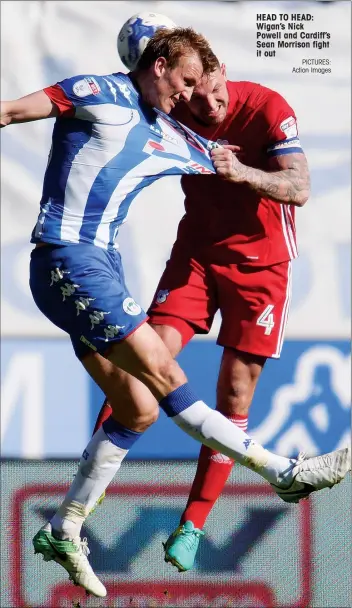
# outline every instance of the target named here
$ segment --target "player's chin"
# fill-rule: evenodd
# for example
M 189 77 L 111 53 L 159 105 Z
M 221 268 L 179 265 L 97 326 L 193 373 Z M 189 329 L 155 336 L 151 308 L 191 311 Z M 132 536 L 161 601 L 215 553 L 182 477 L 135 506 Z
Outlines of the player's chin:
M 216 115 L 212 116 L 207 115 L 201 118 L 201 119 L 203 123 L 208 125 L 209 126 L 214 126 L 221 123 L 223 119 L 220 117 Z
M 165 114 L 169 114 L 175 106 L 175 103 L 170 99 L 166 99 L 168 100 L 164 100 L 161 104 L 161 108 L 160 108 Z
M 218 112 L 214 113 L 210 113 L 204 114 L 205 115 L 199 117 L 202 122 L 209 125 L 209 126 L 213 126 L 219 124 L 223 121 L 225 117 L 225 113 L 220 109 Z
M 209 115 L 209 120 L 211 120 L 211 124 L 215 125 L 216 124 L 220 124 L 224 119 L 226 115 L 226 112 L 221 106 L 218 111 L 212 115 Z

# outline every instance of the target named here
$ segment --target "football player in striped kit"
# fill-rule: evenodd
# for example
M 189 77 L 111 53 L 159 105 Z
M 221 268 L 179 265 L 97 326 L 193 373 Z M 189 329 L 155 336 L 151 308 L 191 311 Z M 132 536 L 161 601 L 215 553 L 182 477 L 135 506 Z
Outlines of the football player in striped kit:
M 128 291 L 115 241 L 118 230 L 139 190 L 164 175 L 191 173 L 214 173 L 211 158 L 221 174 L 232 180 L 234 161 L 231 150 L 212 149 L 213 143 L 202 139 L 166 116 L 180 100 L 189 101 L 203 74 L 214 71 L 214 57 L 206 40 L 190 28 L 159 31 L 148 44 L 136 71 L 129 75 L 111 74 L 106 76 L 84 75 L 69 79 L 19 100 L 4 102 L 1 108 L 1 126 L 56 116 L 52 147 L 45 176 L 40 214 L 32 235 L 32 242 L 36 244 L 31 256 L 30 283 L 33 296 L 40 310 L 55 324 L 69 334 L 77 356 L 114 406 L 114 412 L 95 434 L 83 452 L 78 471 L 65 499 L 52 519 L 33 538 L 34 549 L 48 561 L 53 560 L 65 568 L 74 582 L 98 597 L 104 597 L 107 591 L 89 565 L 87 543 L 80 538 L 81 527 L 88 514 L 115 475 L 128 451 L 142 432 L 118 421 L 115 414 L 118 404 L 114 373 L 119 368 L 144 384 L 167 414 L 182 429 L 197 440 L 254 470 L 269 482 L 284 500 L 297 501 L 317 489 L 332 486 L 343 478 L 348 468 L 348 455 L 344 449 L 322 460 L 287 459 L 270 453 L 219 412 L 211 409 L 194 394 L 184 374 L 161 339 L 146 321 L 147 316 Z

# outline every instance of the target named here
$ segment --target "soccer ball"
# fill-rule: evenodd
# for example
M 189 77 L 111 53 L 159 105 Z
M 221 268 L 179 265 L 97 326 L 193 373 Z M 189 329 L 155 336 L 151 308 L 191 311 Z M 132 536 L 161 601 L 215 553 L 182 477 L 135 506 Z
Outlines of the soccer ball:
M 134 70 L 148 42 L 158 29 L 163 28 L 172 29 L 176 27 L 175 23 L 165 16 L 160 14 L 147 12 L 141 12 L 130 18 L 122 27 L 118 35 L 117 42 L 117 47 L 120 58 L 124 65 L 130 70 Z

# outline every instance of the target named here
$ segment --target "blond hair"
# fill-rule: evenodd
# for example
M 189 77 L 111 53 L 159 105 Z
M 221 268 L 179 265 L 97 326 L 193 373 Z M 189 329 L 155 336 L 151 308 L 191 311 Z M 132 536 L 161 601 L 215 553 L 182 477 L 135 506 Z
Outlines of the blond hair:
M 171 29 L 159 29 L 149 41 L 137 65 L 137 70 L 145 70 L 152 66 L 158 58 L 163 57 L 167 60 L 168 67 L 172 69 L 178 65 L 179 59 L 183 56 L 195 53 L 199 56 L 203 66 L 203 70 L 205 74 L 209 74 L 219 67 L 219 62 L 212 50 L 208 42 L 204 36 L 196 32 L 191 28 L 179 28 Z

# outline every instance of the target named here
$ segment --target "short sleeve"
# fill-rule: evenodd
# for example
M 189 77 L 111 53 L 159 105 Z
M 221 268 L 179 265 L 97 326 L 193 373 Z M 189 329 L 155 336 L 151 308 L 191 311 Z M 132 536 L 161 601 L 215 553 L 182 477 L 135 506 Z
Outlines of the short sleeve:
M 116 74 L 104 76 L 95 76 L 81 75 L 65 79 L 52 86 L 45 88 L 44 91 L 58 108 L 60 112 L 60 116 L 69 117 L 74 117 L 85 120 L 93 120 L 104 115 L 98 108 L 104 106 L 109 110 L 113 106 L 123 108 L 130 108 L 135 107 L 135 102 L 133 98 L 133 92 L 129 86 L 125 75 Z
M 71 103 L 75 107 L 85 105 L 101 103 L 105 101 L 100 81 L 101 77 L 82 75 L 79 76 L 71 77 L 57 83 L 57 86 L 61 88 L 65 96 Z
M 98 81 L 98 77 L 81 75 L 66 79 L 44 89 L 44 91 L 58 108 L 60 112 L 60 116 L 69 117 L 75 116 L 75 111 L 77 107 L 90 105 L 94 105 L 105 102 L 104 95 L 101 86 Z
M 67 97 L 62 88 L 57 84 L 43 89 L 50 99 L 57 107 L 59 110 L 59 116 L 70 117 L 74 116 L 75 112 L 75 108 L 73 104 Z
M 268 97 L 262 109 L 262 117 L 266 125 L 268 146 L 267 149 L 268 156 L 275 156 L 292 153 L 303 153 L 299 138 L 298 131 L 297 120 L 294 111 L 282 96 L 273 91 Z

